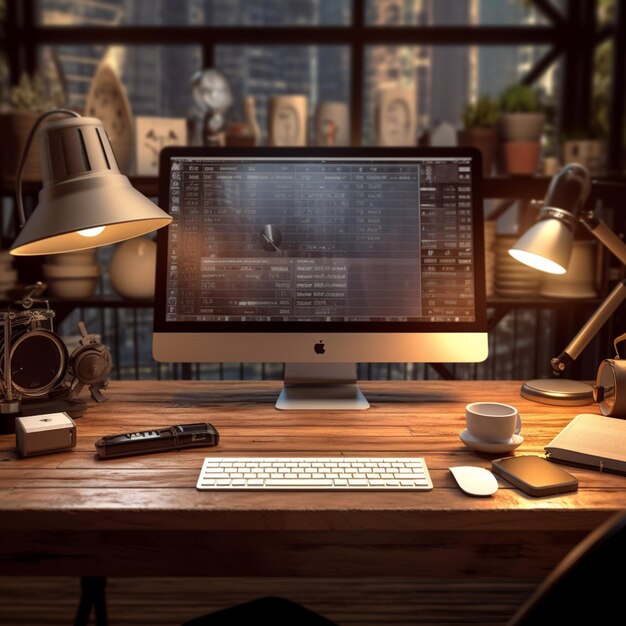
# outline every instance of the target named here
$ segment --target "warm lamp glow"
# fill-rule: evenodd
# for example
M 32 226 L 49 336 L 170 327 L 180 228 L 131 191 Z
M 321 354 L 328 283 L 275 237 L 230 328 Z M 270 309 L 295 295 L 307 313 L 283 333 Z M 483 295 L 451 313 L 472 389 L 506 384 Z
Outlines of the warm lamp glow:
M 103 232 L 105 228 L 104 226 L 99 226 L 101 227 L 96 227 L 77 231 L 77 235 L 78 234 L 84 237 L 93 237 L 97 236 Z
M 532 268 L 546 273 L 555 274 L 566 274 L 566 268 L 540 255 L 530 252 L 513 248 L 508 251 L 510 255 L 518 261 Z

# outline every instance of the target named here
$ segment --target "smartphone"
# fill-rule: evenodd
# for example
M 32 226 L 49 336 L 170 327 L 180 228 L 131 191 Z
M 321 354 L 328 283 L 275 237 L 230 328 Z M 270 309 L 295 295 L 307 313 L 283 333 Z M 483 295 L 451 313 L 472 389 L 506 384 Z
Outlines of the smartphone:
M 578 487 L 578 482 L 576 478 L 564 470 L 543 457 L 535 456 L 515 456 L 492 460 L 492 471 L 528 494 L 534 496 L 543 496 L 575 491 Z

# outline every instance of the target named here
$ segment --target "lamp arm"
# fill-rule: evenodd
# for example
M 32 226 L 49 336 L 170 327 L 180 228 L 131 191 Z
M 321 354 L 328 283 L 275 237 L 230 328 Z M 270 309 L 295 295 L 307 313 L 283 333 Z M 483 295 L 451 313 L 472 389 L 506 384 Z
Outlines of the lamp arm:
M 65 114 L 72 117 L 82 117 L 77 113 L 69 109 L 60 108 L 47 111 L 40 115 L 29 132 L 22 150 L 18 164 L 16 179 L 16 199 L 20 228 L 23 227 L 26 221 L 22 196 L 22 182 L 23 172 L 30 148 L 34 135 L 41 124 L 46 118 L 52 115 Z
M 561 374 L 570 363 L 576 359 L 603 325 L 626 298 L 626 279 L 617 284 L 612 291 L 585 323 L 577 334 L 559 356 L 552 359 L 551 364 L 555 374 Z
M 580 215 L 579 219 L 584 225 L 594 236 L 601 243 L 623 264 L 626 265 L 626 243 L 609 228 L 606 223 L 597 217 L 593 211 L 589 211 Z

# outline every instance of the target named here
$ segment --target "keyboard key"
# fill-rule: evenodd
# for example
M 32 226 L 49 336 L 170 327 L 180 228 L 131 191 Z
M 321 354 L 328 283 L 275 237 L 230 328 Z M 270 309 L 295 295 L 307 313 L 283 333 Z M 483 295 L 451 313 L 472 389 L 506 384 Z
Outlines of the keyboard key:
M 314 479 L 310 478 L 305 480 L 299 479 L 269 479 L 265 481 L 266 486 L 287 486 L 298 487 L 296 486 L 305 487 L 309 486 L 316 487 L 333 487 L 333 481 L 328 479 Z

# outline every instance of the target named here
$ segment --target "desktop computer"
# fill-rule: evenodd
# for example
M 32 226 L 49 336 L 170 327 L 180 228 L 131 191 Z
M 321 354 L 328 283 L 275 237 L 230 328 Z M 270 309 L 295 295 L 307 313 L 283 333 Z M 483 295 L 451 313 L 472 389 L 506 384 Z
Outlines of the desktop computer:
M 174 219 L 169 227 L 158 232 L 153 351 L 156 360 L 167 362 L 285 362 L 285 384 L 276 408 L 319 409 L 358 409 L 370 406 L 356 385 L 356 362 L 479 362 L 487 357 L 487 340 L 480 154 L 469 148 L 209 148 L 172 147 L 162 150 L 160 165 L 160 204 Z

